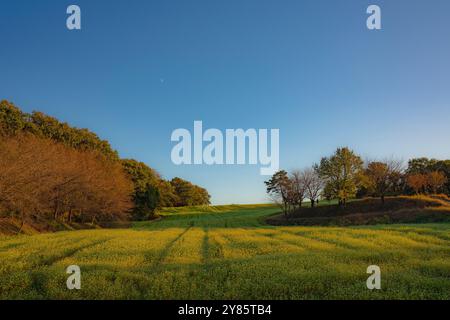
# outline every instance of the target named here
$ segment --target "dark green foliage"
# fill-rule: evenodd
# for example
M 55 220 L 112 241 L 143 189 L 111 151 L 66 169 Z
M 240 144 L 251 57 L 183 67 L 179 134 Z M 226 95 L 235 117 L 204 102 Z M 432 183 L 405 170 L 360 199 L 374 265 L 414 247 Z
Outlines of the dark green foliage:
M 210 196 L 207 191 L 207 190 L 191 183 L 191 182 L 182 179 L 175 176 L 170 182 L 174 189 L 177 197 L 177 201 L 173 206 L 185 206 L 206 205 L 210 204 Z
M 175 189 L 171 183 L 169 182 L 171 181 L 164 180 L 160 180 L 159 185 L 158 183 L 158 188 L 160 195 L 160 207 L 173 207 L 178 203 L 180 202 L 178 195 L 176 193 Z
M 208 205 L 210 197 L 206 189 L 200 187 L 180 178 L 175 178 L 170 181 L 163 180 L 159 174 L 145 164 L 131 159 L 124 159 L 122 163 L 126 171 L 130 176 L 135 186 L 135 192 L 134 196 L 136 207 L 133 214 L 141 220 L 153 216 L 156 209 L 164 207 L 193 206 L 196 205 Z
M 133 159 L 123 159 L 121 161 L 123 166 L 125 170 L 129 175 L 135 186 L 136 191 L 139 192 L 145 191 L 149 185 L 156 187 L 158 183 L 161 179 L 160 175 L 154 170 L 146 165 L 145 163 L 137 161 Z
M 284 214 L 287 214 L 289 210 L 288 206 L 289 204 L 289 195 L 291 187 L 291 183 L 288 176 L 287 172 L 284 170 L 280 170 L 273 175 L 269 180 L 264 182 L 266 186 L 266 192 L 271 196 L 275 203 L 282 207 Z
M 118 155 L 117 151 L 113 150 L 108 142 L 99 138 L 96 134 L 86 129 L 81 129 L 73 127 L 54 118 L 39 112 L 34 111 L 30 114 L 23 112 L 13 104 L 5 100 L 0 102 L 0 134 L 6 136 L 12 136 L 22 132 L 26 132 L 31 133 L 40 137 L 48 138 L 54 141 L 62 143 L 67 146 L 80 150 L 89 150 L 98 151 L 110 159 L 114 160 L 118 160 Z
M 141 221 L 151 219 L 154 215 L 155 211 L 159 205 L 160 197 L 158 189 L 151 185 L 147 185 L 147 187 L 142 191 L 138 191 L 134 193 L 134 199 L 135 207 L 133 211 L 133 220 Z
M 25 129 L 26 124 L 28 123 L 26 114 L 12 104 L 7 101 L 0 101 L 0 119 L 1 129 L 0 134 L 5 136 L 8 135 L 14 135 L 20 132 Z
M 145 220 L 153 217 L 157 208 L 159 207 L 160 201 L 160 194 L 158 188 L 158 184 L 161 179 L 158 173 L 143 163 L 132 159 L 121 160 L 123 167 L 130 177 L 134 185 L 134 192 L 133 197 L 135 205 L 133 212 L 133 218 L 136 220 Z

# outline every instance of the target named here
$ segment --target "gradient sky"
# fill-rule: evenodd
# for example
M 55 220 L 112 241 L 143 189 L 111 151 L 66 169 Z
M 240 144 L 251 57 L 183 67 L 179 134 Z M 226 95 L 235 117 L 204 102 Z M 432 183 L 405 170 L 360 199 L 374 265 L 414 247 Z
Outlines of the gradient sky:
M 205 187 L 211 192 L 213 203 L 244 203 L 267 202 L 263 181 L 268 177 L 259 176 L 259 166 L 174 166 L 169 157 L 174 144 L 170 140 L 171 132 L 178 127 L 192 130 L 194 120 L 202 120 L 204 128 L 280 128 L 280 167 L 290 169 L 308 166 L 333 152 L 337 146 L 349 146 L 365 158 L 397 157 L 406 160 L 411 157 L 424 156 L 450 158 L 450 0 L 345 1 L 199 0 L 101 1 L 97 0 L 45 1 L 1 0 L 0 5 L 0 99 L 10 100 L 27 112 L 40 110 L 78 127 L 87 127 L 109 141 L 122 157 L 135 158 L 158 170 L 166 179 L 179 176 Z M 382 31 L 369 31 L 366 27 L 366 7 L 375 3 L 382 8 Z M 69 31 L 66 27 L 66 7 L 71 4 L 80 5 L 82 13 L 82 31 Z

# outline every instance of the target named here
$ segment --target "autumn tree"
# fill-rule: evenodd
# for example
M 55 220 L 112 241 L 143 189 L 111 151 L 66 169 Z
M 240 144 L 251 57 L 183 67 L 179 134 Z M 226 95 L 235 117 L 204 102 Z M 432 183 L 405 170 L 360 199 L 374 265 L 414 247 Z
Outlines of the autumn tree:
M 447 183 L 447 177 L 441 172 L 437 171 L 433 171 L 427 174 L 427 184 L 431 190 L 433 194 L 437 194 L 438 190 Z
M 1 145 L 0 166 L 0 214 L 20 216 L 23 221 L 33 217 L 44 215 L 56 220 L 66 220 L 79 219 L 93 222 L 103 220 L 128 218 L 130 211 L 135 219 L 145 219 L 151 217 L 157 208 L 164 206 L 210 204 L 210 196 L 206 189 L 183 180 L 183 186 L 188 187 L 184 191 L 177 187 L 176 180 L 171 182 L 162 179 L 157 172 L 143 163 L 130 159 L 120 160 L 117 152 L 112 149 L 108 141 L 100 139 L 96 134 L 86 129 L 76 128 L 40 112 L 25 113 L 8 101 L 2 100 L 0 104 L 0 141 Z
M 361 184 L 361 177 L 363 170 L 363 162 L 361 158 L 348 148 L 344 147 L 345 148 L 338 148 L 332 156 L 322 158 L 320 164 L 315 166 L 315 168 L 320 176 L 324 181 L 326 190 L 335 198 L 339 199 L 339 204 L 345 206 L 348 199 L 355 196 L 359 185 Z
M 31 219 L 33 213 L 44 212 L 48 204 L 43 196 L 49 191 L 49 184 L 54 178 L 54 173 L 51 172 L 50 167 L 52 155 L 43 152 L 39 152 L 40 146 L 34 143 L 28 143 L 24 136 L 19 139 L 5 138 L 0 139 L 0 210 L 0 214 L 6 217 L 19 217 L 23 226 L 27 221 Z
M 20 217 L 22 224 L 34 218 L 61 220 L 72 220 L 73 216 L 82 221 L 92 221 L 126 219 L 132 206 L 130 196 L 132 191 L 131 182 L 125 174 L 120 164 L 95 151 L 82 151 L 74 149 L 48 139 L 41 138 L 28 134 L 19 134 L 11 137 L 5 137 L 0 140 L 0 165 L 2 169 L 0 173 L 0 211 L 4 215 Z
M 427 175 L 433 172 L 441 172 L 446 178 L 446 182 L 439 188 L 448 195 L 450 195 L 450 160 L 443 160 L 431 159 L 423 157 L 424 158 L 417 158 L 411 159 L 408 163 L 408 167 L 406 172 L 408 175 L 413 174 L 422 174 Z M 428 191 L 433 192 L 431 185 Z
M 382 162 L 377 161 L 369 162 L 365 170 L 366 182 L 366 186 L 371 193 L 376 196 L 381 198 L 383 204 L 385 201 L 385 196 L 396 189 L 399 185 L 401 180 L 402 174 L 402 166 L 400 161 L 390 160 Z
M 411 174 L 407 175 L 406 180 L 407 185 L 414 190 L 415 193 L 418 194 L 424 191 L 425 187 L 426 187 L 428 182 L 427 175 L 419 173 L 415 173 L 417 174 Z

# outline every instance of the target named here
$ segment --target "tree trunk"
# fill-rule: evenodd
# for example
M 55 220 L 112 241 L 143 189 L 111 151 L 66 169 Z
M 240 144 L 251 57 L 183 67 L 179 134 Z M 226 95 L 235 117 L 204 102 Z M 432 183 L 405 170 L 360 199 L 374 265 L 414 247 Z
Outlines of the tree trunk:
M 54 220 L 57 220 L 58 216 L 58 205 L 59 204 L 55 203 L 54 212 Z
M 25 219 L 24 214 L 21 214 L 21 225 L 18 231 L 17 230 L 17 235 L 21 233 L 23 229 L 25 223 Z

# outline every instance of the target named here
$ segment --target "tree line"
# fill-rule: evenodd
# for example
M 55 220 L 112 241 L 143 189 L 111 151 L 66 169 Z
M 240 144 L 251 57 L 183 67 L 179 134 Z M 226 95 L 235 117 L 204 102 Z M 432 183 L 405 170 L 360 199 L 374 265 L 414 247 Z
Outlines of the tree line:
M 0 217 L 19 217 L 23 223 L 32 220 L 48 220 L 88 222 L 134 219 L 147 219 L 152 217 L 158 208 L 172 206 L 202 205 L 209 204 L 210 197 L 207 190 L 177 177 L 169 181 L 163 179 L 157 171 L 138 161 L 131 159 L 120 159 L 117 151 L 113 150 L 108 141 L 102 140 L 95 134 L 86 129 L 78 129 L 40 112 L 25 113 L 8 101 L 0 101 Z
M 339 206 L 345 206 L 348 200 L 357 197 L 379 197 L 384 204 L 386 196 L 421 194 L 433 194 L 442 193 L 450 196 L 450 160 L 440 160 L 424 158 L 411 159 L 405 168 L 402 161 L 391 159 L 381 161 L 377 160 L 365 161 L 351 149 L 345 147 L 337 149 L 331 156 L 321 158 L 320 162 L 315 164 L 309 168 L 288 172 L 284 170 L 277 171 L 265 184 L 267 192 L 273 201 L 280 206 L 285 214 L 300 208 L 305 200 L 309 200 L 313 208 L 321 199 L 328 200 L 337 199 Z
M 133 209 L 133 220 L 143 220 L 147 219 L 153 215 L 157 209 L 164 207 L 178 207 L 183 206 L 206 205 L 210 204 L 210 196 L 207 190 L 180 178 L 176 177 L 169 181 L 162 179 L 159 173 L 145 164 L 133 159 L 123 159 L 121 162 L 123 167 L 132 181 L 134 186 L 133 199 L 135 205 Z

